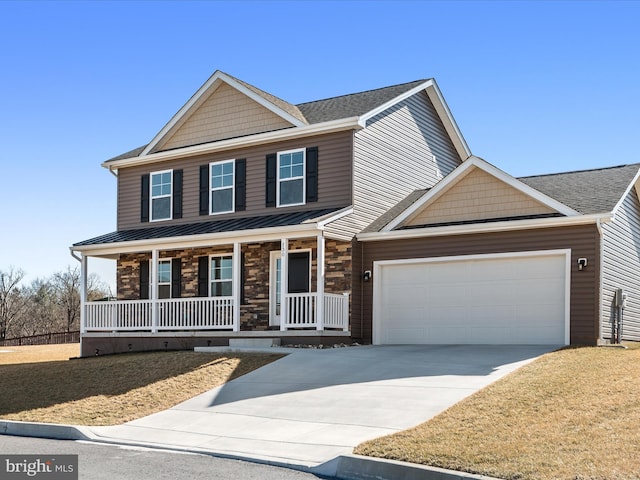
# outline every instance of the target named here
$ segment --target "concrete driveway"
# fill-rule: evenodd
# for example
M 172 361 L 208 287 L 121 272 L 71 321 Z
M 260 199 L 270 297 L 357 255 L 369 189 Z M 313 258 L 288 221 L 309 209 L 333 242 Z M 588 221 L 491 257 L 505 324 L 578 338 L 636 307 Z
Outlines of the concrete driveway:
M 291 355 L 168 410 L 120 426 L 87 428 L 95 438 L 120 443 L 168 446 L 303 468 L 314 468 L 319 471 L 340 455 L 351 453 L 354 446 L 366 440 L 400 431 L 424 422 L 471 394 L 556 347 L 542 346 L 367 346 L 320 350 L 287 350 Z

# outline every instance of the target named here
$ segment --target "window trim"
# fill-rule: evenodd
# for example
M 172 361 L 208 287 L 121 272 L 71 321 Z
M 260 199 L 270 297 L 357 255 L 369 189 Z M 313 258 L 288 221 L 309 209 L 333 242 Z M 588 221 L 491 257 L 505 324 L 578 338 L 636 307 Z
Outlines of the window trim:
M 174 186 L 173 169 L 169 169 L 160 171 L 150 172 L 149 183 L 149 222 L 156 222 L 165 221 L 173 219 L 173 190 Z M 170 173 L 171 179 L 170 193 L 165 195 L 155 196 L 153 194 L 153 179 L 154 175 L 161 175 L 166 173 Z M 164 218 L 156 219 L 153 216 L 153 203 L 154 199 L 159 199 L 161 198 L 169 198 L 169 213 L 168 217 Z
M 208 298 L 228 298 L 233 297 L 234 280 L 234 271 L 233 266 L 234 258 L 233 253 L 223 253 L 217 254 L 209 255 L 208 270 Z M 223 258 L 226 257 L 230 258 L 232 263 L 231 275 L 231 279 L 219 280 L 214 280 L 212 277 L 212 260 L 215 258 Z M 214 282 L 218 283 L 227 282 L 231 282 L 231 289 L 232 293 L 231 295 L 218 297 L 213 295 L 212 285 Z
M 236 207 L 235 203 L 236 179 L 235 177 L 236 173 L 236 159 L 229 159 L 231 160 L 226 160 L 211 162 L 209 164 L 209 188 L 208 192 L 209 198 L 209 215 L 217 215 L 230 213 L 234 213 Z M 212 185 L 212 170 L 214 165 L 221 165 L 226 163 L 231 163 L 233 167 L 232 176 L 232 183 L 231 187 L 220 187 L 214 188 Z M 216 212 L 213 211 L 213 204 L 212 195 L 214 191 L 225 190 L 231 188 L 231 210 Z
M 276 155 L 276 208 L 306 205 L 306 148 L 299 148 L 278 152 Z M 303 172 L 302 176 L 299 176 L 286 179 L 280 179 L 281 155 L 297 153 L 301 152 L 303 156 L 303 161 L 302 166 Z M 292 181 L 295 180 L 302 180 L 302 202 L 296 203 L 281 204 L 280 199 L 281 183 L 284 182 Z
M 157 275 L 155 287 L 156 291 L 156 298 L 159 300 L 164 300 L 173 298 L 172 285 L 172 277 L 173 263 L 172 265 L 173 258 L 163 258 L 158 260 L 156 271 L 156 275 Z M 169 265 L 169 282 L 160 282 L 160 264 L 162 264 L 165 263 Z M 160 286 L 165 286 L 168 285 L 169 289 L 169 296 L 165 298 L 160 298 Z

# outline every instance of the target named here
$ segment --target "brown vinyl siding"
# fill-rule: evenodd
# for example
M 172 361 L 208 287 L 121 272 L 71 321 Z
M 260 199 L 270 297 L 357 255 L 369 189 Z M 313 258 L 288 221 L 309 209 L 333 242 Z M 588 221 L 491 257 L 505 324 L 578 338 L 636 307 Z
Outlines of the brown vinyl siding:
M 357 301 L 354 293 L 354 313 L 352 317 L 352 336 L 368 343 L 372 342 L 372 325 L 373 283 L 375 279 L 366 283 L 362 281 L 362 272 L 373 269 L 373 261 L 465 255 L 563 249 L 571 249 L 570 343 L 575 344 L 595 344 L 599 336 L 599 239 L 599 235 L 595 225 L 560 227 L 543 229 L 450 236 L 445 236 L 395 240 L 362 242 L 363 258 L 360 275 L 354 273 L 354 290 L 360 289 L 362 297 L 361 302 Z M 578 271 L 577 262 L 578 257 L 587 257 L 590 265 L 582 271 Z M 361 322 L 363 326 L 361 333 L 357 327 Z
M 603 224 L 602 275 L 602 338 L 611 338 L 614 309 L 613 305 L 615 289 L 622 288 L 627 294 L 627 305 L 623 312 L 623 338 L 627 340 L 640 341 L 640 204 L 636 189 L 632 188 L 616 213 L 612 222 Z
M 169 161 L 147 166 L 138 166 L 118 169 L 118 229 L 122 230 L 153 225 L 156 226 L 269 214 L 335 207 L 351 206 L 352 196 L 352 131 L 347 131 L 306 138 L 297 139 L 195 157 Z M 265 208 L 265 158 L 267 154 L 281 151 L 318 146 L 318 201 L 301 206 L 277 208 Z M 212 162 L 239 158 L 245 158 L 247 175 L 246 180 L 246 210 L 228 214 L 199 216 L 199 167 Z M 167 169 L 183 169 L 183 215 L 182 219 L 148 223 L 140 223 L 140 178 L 142 174 Z

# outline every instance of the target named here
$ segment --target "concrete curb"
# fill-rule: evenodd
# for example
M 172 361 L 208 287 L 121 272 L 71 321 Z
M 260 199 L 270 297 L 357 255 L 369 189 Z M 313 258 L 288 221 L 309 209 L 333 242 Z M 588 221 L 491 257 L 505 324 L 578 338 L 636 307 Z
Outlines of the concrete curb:
M 494 477 L 455 471 L 398 461 L 355 455 L 343 455 L 315 467 L 306 467 L 299 465 L 216 452 L 207 450 L 178 448 L 167 445 L 152 444 L 131 441 L 127 442 L 104 438 L 91 432 L 87 427 L 68 425 L 0 420 L 0 435 L 6 435 L 64 440 L 80 440 L 106 444 L 134 446 L 193 453 L 271 465 L 333 477 L 343 480 L 396 480 L 400 478 L 404 480 L 501 480 Z
M 91 440 L 93 436 L 82 427 L 69 425 L 28 422 L 0 420 L 0 434 L 18 436 L 43 438 L 63 440 Z
M 493 477 L 449 470 L 405 462 L 354 455 L 346 455 L 338 458 L 337 470 L 335 476 L 342 480 L 394 480 L 398 479 L 409 480 L 501 480 Z

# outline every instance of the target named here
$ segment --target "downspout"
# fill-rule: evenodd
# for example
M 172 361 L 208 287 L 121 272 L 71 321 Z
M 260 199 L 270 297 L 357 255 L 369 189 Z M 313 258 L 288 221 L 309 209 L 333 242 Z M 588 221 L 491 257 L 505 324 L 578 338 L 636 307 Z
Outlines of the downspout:
M 598 331 L 599 343 L 604 343 L 603 330 L 603 302 L 604 298 L 603 291 L 603 267 L 602 263 L 604 258 L 604 251 L 603 240 L 604 238 L 602 224 L 602 219 L 598 216 L 596 223 L 597 230 L 599 235 L 599 257 L 598 268 L 599 266 L 598 279 L 598 325 L 599 333 Z
M 81 263 L 82 262 L 82 258 L 78 256 L 77 255 L 74 250 L 70 247 L 70 253 L 72 257 Z
M 114 171 L 112 166 L 110 166 L 109 165 L 108 170 L 114 177 L 118 178 L 118 174 L 115 172 Z

